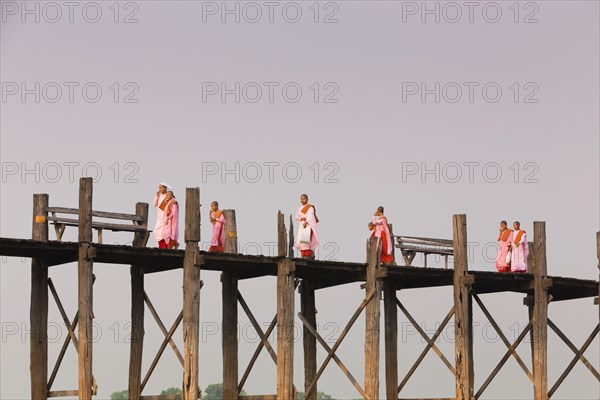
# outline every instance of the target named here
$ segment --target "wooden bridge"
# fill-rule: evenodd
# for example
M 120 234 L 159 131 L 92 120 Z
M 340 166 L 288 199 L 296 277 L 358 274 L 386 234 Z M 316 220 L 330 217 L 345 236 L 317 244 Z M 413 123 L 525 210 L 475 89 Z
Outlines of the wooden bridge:
M 135 214 L 110 213 L 92 210 L 92 178 L 80 178 L 79 209 L 49 207 L 48 194 L 35 194 L 33 200 L 32 239 L 0 238 L 0 255 L 32 258 L 31 276 L 30 343 L 31 399 L 43 400 L 52 397 L 77 396 L 82 400 L 91 399 L 97 392 L 97 383 L 92 373 L 93 268 L 94 262 L 128 265 L 131 272 L 131 340 L 128 390 L 130 399 L 170 399 L 174 396 L 144 395 L 143 390 L 164 351 L 170 346 L 182 365 L 182 399 L 199 399 L 201 392 L 198 382 L 201 270 L 222 271 L 222 340 L 224 399 L 229 400 L 293 400 L 298 390 L 294 385 L 294 301 L 296 289 L 300 292 L 301 309 L 297 316 L 303 325 L 304 391 L 308 400 L 316 400 L 318 380 L 332 361 L 337 364 L 360 395 L 366 399 L 398 399 L 402 390 L 429 351 L 434 351 L 455 377 L 456 391 L 445 399 L 479 399 L 509 358 L 513 357 L 531 381 L 535 400 L 549 399 L 579 361 L 600 381 L 600 373 L 583 355 L 600 331 L 600 306 L 598 323 L 581 348 L 577 348 L 548 317 L 548 303 L 581 298 L 600 297 L 599 281 L 547 276 L 545 222 L 534 222 L 532 253 L 528 274 L 505 274 L 468 270 L 466 215 L 453 215 L 453 240 L 445 240 L 397 236 L 396 241 L 408 266 L 380 266 L 376 238 L 367 242 L 365 263 L 337 262 L 293 258 L 293 226 L 290 217 L 289 236 L 283 213 L 278 214 L 278 256 L 238 255 L 235 210 L 225 210 L 227 234 L 224 253 L 200 252 L 200 188 L 186 188 L 184 250 L 148 248 L 148 203 L 137 203 Z M 315 291 L 352 282 L 364 282 L 364 297 L 357 299 L 356 310 L 332 347 L 322 338 L 316 328 Z M 454 293 L 452 305 L 435 334 L 429 338 L 396 295 L 400 289 L 452 286 Z M 475 387 L 473 353 L 473 301 L 478 305 L 508 349 L 480 387 Z M 183 269 L 183 309 L 170 328 L 163 324 L 144 288 L 144 275 L 157 272 Z M 513 343 L 509 342 L 478 295 L 496 292 L 516 292 L 525 294 L 524 302 L 529 312 L 529 322 Z M 277 312 L 264 332 L 238 289 L 238 281 L 263 276 L 277 276 Z M 398 309 L 404 314 L 428 344 L 402 380 L 398 373 Z M 335 353 L 362 312 L 366 317 L 364 343 L 364 378 L 361 383 Z M 71 262 L 78 262 L 78 310 L 71 321 L 49 276 L 50 267 Z M 259 355 L 265 348 L 277 366 L 277 390 L 274 394 L 244 396 L 240 394 Z M 69 333 L 49 376 L 47 325 L 49 289 L 59 309 Z M 237 329 L 239 304 L 261 339 L 249 364 L 240 378 Z M 547 328 L 552 329 L 574 353 L 557 382 L 548 383 Z M 147 306 L 165 337 L 148 371 L 142 371 L 142 352 L 144 340 L 144 312 Z M 69 345 L 74 345 L 78 354 L 78 388 L 73 390 L 53 390 L 53 382 Z M 454 256 L 454 269 L 446 269 L 409 267 L 416 252 Z M 434 343 L 451 319 L 454 320 L 455 356 L 449 361 Z M 102 244 L 102 230 L 126 231 L 134 234 L 132 246 Z M 515 350 L 529 333 L 531 339 L 532 357 L 530 369 Z M 63 231 L 70 226 L 78 228 L 78 242 L 61 242 Z M 183 355 L 171 338 L 181 323 L 183 327 Z M 385 354 L 380 356 L 380 337 L 381 301 L 383 301 Z M 385 394 L 380 394 L 379 358 L 385 363 Z M 317 342 L 328 355 L 321 365 L 317 365 Z M 95 222 L 94 217 L 128 221 L 132 223 Z M 49 222 L 55 226 L 57 240 L 49 240 Z M 267 338 L 277 329 L 277 346 L 272 346 Z M 600 268 L 600 235 L 598 231 L 597 242 Z M 93 241 L 93 229 L 98 231 L 98 243 Z M 61 217 L 60 214 L 73 214 L 78 218 Z

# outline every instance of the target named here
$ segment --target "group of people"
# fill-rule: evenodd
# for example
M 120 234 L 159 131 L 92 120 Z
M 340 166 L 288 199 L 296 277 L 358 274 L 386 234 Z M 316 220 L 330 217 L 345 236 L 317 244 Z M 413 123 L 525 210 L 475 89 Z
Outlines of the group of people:
M 499 272 L 523 273 L 527 271 L 527 259 L 529 250 L 525 231 L 521 229 L 518 220 L 513 223 L 514 230 L 508 228 L 507 222 L 503 220 L 500 224 L 500 230 L 497 238 L 499 245 L 496 261 L 496 267 Z M 157 211 L 157 220 L 153 232 L 160 248 L 175 249 L 179 247 L 178 221 L 179 217 L 179 206 L 173 192 L 173 187 L 161 181 L 153 203 Z M 301 204 L 296 213 L 296 219 L 299 224 L 296 246 L 303 259 L 314 259 L 317 251 L 319 242 L 317 225 L 319 221 L 316 212 L 315 206 L 309 203 L 308 194 L 301 194 L 300 199 Z M 388 265 L 396 265 L 393 255 L 393 244 L 383 206 L 379 206 L 368 224 L 368 228 L 371 232 L 370 237 L 378 238 L 380 245 L 380 263 Z M 213 201 L 210 206 L 209 216 L 213 231 L 209 252 L 223 252 L 225 240 L 225 216 L 217 201 Z
M 179 205 L 175 197 L 172 186 L 162 181 L 155 196 L 153 204 L 157 211 L 157 220 L 153 232 L 159 248 L 164 249 L 175 249 L 179 248 L 178 222 L 179 218 Z M 296 246 L 303 259 L 314 259 L 317 251 L 319 242 L 317 230 L 318 219 L 314 205 L 308 203 L 308 194 L 301 194 L 300 199 L 301 204 L 296 213 L 296 219 L 299 224 Z M 371 237 L 381 238 L 381 262 L 385 264 L 395 264 L 392 255 L 392 244 L 387 221 L 383 207 L 378 207 L 368 228 L 372 231 Z M 225 232 L 224 226 L 226 221 L 223 211 L 219 209 L 218 201 L 213 201 L 210 206 L 209 217 L 213 232 L 208 252 L 224 252 Z
M 497 240 L 499 245 L 496 261 L 496 267 L 498 272 L 527 273 L 527 259 L 529 252 L 529 248 L 525 231 L 521 229 L 519 221 L 514 221 L 513 226 L 514 230 L 508 228 L 507 222 L 504 220 L 500 222 L 500 228 Z

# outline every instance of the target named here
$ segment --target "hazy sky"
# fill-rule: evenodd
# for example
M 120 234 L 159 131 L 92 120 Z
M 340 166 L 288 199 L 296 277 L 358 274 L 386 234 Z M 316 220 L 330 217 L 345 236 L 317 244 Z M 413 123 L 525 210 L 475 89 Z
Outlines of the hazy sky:
M 377 205 L 383 205 L 396 234 L 451 238 L 451 214 L 467 213 L 472 269 L 493 271 L 498 220 L 518 220 L 531 235 L 533 220 L 546 220 L 549 274 L 598 280 L 595 234 L 599 229 L 599 1 L 471 2 L 338 1 L 254 2 L 151 1 L 45 2 L 1 1 L 1 52 L 1 237 L 30 237 L 32 193 L 49 193 L 51 206 L 77 207 L 78 177 L 95 176 L 94 209 L 133 213 L 136 201 L 151 202 L 158 182 L 170 182 L 182 204 L 186 187 L 201 187 L 203 249 L 211 236 L 206 216 L 211 199 L 236 210 L 241 252 L 271 254 L 276 238 L 276 211 L 296 212 L 299 194 L 308 193 L 320 217 L 321 258 L 363 261 L 368 222 Z M 130 298 L 128 266 L 96 264 L 94 372 L 102 400 L 127 387 Z M 29 398 L 29 260 L 2 257 L 0 273 L 2 339 L 1 344 L 0 398 Z M 222 381 L 219 273 L 202 272 L 200 387 Z M 359 282 L 317 292 L 319 330 L 332 345 L 363 297 Z M 400 299 L 431 336 L 453 300 L 449 287 L 398 292 Z M 549 317 L 580 347 L 598 322 L 592 298 L 549 305 Z M 450 397 L 455 393 L 452 375 L 431 352 L 400 395 L 404 397 Z M 182 306 L 181 270 L 146 276 L 146 290 L 167 327 L 174 321 Z M 477 389 L 507 350 L 475 305 L 475 361 Z M 507 293 L 481 296 L 511 342 L 528 321 L 521 295 Z M 528 399 L 533 395 L 527 378 L 512 357 L 481 399 Z M 260 322 L 269 325 L 276 308 L 275 278 L 243 281 L 239 287 Z M 561 399 L 599 399 L 600 385 L 581 362 L 552 398 Z M 364 316 L 360 318 L 340 348 L 339 356 L 358 380 L 363 381 Z M 400 314 L 399 370 L 402 379 L 426 344 Z M 143 393 L 152 394 L 181 383 L 181 368 L 169 347 Z M 71 317 L 77 308 L 76 263 L 54 267 L 49 272 Z M 266 352 L 262 354 L 244 389 L 251 394 L 275 393 L 276 368 Z M 360 396 L 333 362 L 320 379 L 318 388 L 342 400 Z M 574 355 L 553 332 L 549 332 L 549 381 L 552 386 Z M 50 369 L 67 334 L 55 304 L 49 300 Z M 240 377 L 256 346 L 258 338 L 240 309 Z M 74 390 L 77 384 L 75 351 L 70 348 L 52 390 Z M 163 336 L 147 311 L 143 368 L 149 367 Z M 297 336 L 294 384 L 303 388 L 302 339 Z M 453 362 L 452 326 L 441 337 L 439 346 Z M 600 341 L 597 336 L 585 355 L 597 369 L 600 364 Z M 130 243 L 131 235 L 105 232 L 105 243 Z M 518 353 L 530 366 L 530 345 L 524 342 Z M 76 240 L 76 229 L 67 228 L 64 240 Z M 380 394 L 385 394 L 383 361 Z M 318 364 L 327 356 L 319 346 Z M 180 329 L 175 340 L 183 348 Z

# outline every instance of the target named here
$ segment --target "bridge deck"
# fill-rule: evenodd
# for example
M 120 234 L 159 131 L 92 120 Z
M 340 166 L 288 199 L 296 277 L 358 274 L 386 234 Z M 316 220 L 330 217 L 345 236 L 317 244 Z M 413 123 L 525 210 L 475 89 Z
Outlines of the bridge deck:
M 137 248 L 122 245 L 94 244 L 96 255 L 93 262 L 125 265 L 138 264 L 143 265 L 146 274 L 183 268 L 184 251 L 153 248 Z M 294 259 L 296 276 L 300 278 L 312 278 L 317 280 L 317 289 L 348 283 L 366 281 L 366 263 Z M 17 257 L 42 258 L 51 266 L 78 261 L 78 243 L 55 241 L 42 242 L 29 239 L 0 238 L 0 255 Z M 276 276 L 278 257 L 255 255 L 212 253 L 201 251 L 200 254 L 203 258 L 202 270 L 234 272 L 241 279 L 265 276 Z M 381 267 L 378 272 L 379 278 L 386 278 L 393 281 L 397 290 L 403 289 L 446 286 L 453 286 L 453 269 L 405 267 Z M 533 293 L 533 274 L 503 274 L 487 271 L 468 271 L 473 278 L 472 288 L 478 293 L 506 292 Z M 581 298 L 598 296 L 598 281 L 562 277 L 548 277 L 549 292 L 554 301 Z

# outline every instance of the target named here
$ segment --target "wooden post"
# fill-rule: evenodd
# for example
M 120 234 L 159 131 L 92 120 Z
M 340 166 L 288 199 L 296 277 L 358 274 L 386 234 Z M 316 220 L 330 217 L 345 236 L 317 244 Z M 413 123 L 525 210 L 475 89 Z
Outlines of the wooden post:
M 294 331 L 294 301 L 295 279 L 295 267 L 293 262 L 289 259 L 284 258 L 278 264 L 277 287 L 277 382 L 277 398 L 283 400 L 293 400 L 295 397 L 295 391 L 293 381 Z M 278 210 L 278 223 L 277 227 L 278 237 L 278 257 L 286 257 L 287 237 L 283 214 Z
M 48 317 L 48 268 L 43 259 L 32 258 L 31 271 L 31 288 L 30 321 L 31 328 L 30 347 L 30 363 L 31 395 L 32 399 L 46 400 L 48 389 L 47 385 L 48 355 L 48 339 L 47 335 Z M 48 194 L 34 194 L 33 200 L 32 240 L 48 241 L 48 223 L 47 218 Z
M 93 308 L 93 250 L 91 243 L 93 239 L 92 222 L 92 208 L 93 186 L 92 178 L 85 177 L 80 179 L 79 190 L 79 208 L 78 231 L 79 252 L 78 259 L 78 316 L 79 320 L 78 333 L 78 396 L 80 400 L 91 400 L 93 379 L 92 372 L 92 356 L 93 334 L 92 330 Z
M 395 264 L 395 242 L 393 230 L 393 226 L 392 224 L 388 224 L 388 228 L 390 233 L 391 238 L 392 250 L 392 255 L 393 261 Z
M 295 247 L 294 238 L 294 228 L 292 215 L 290 213 L 290 222 L 289 235 L 289 239 L 288 258 L 290 258 L 290 259 L 294 257 L 294 245 Z
M 396 297 L 396 290 L 392 281 L 387 279 L 384 282 L 384 289 L 385 337 L 385 354 L 386 376 L 386 400 L 398 400 L 398 345 L 397 340 L 398 330 Z
M 199 330 L 200 282 L 200 259 L 198 243 L 200 239 L 200 188 L 186 188 L 185 227 L 185 248 L 183 282 L 183 330 L 184 352 L 184 363 L 182 400 L 198 400 L 198 395 Z
M 304 368 L 305 395 L 309 391 L 311 383 L 314 379 L 317 373 L 317 346 L 315 337 L 304 324 L 303 329 Z M 300 287 L 301 297 L 301 312 L 306 319 L 313 327 L 317 327 L 316 318 L 315 287 L 315 282 L 311 279 L 303 279 Z M 317 383 L 314 388 L 305 398 L 307 400 L 317 400 Z
M 600 321 L 600 231 L 596 233 L 597 245 L 597 256 L 598 262 L 599 276 L 599 280 L 598 297 L 596 301 L 598 306 L 599 312 L 599 323 Z
M 237 330 L 238 320 L 238 278 L 231 272 L 227 271 L 223 271 L 221 276 L 222 288 L 222 343 L 223 365 L 223 399 L 238 400 L 238 334 Z M 224 253 L 238 253 L 237 228 L 235 210 L 224 210 L 226 239 L 224 245 Z
M 453 241 L 454 263 L 454 280 L 453 278 L 455 313 L 455 338 L 456 374 L 455 378 L 456 384 L 456 400 L 471 400 L 474 395 L 473 337 L 472 332 L 472 298 L 470 292 L 470 285 L 468 281 L 467 223 L 465 214 L 454 214 L 453 219 Z
M 375 293 L 371 301 L 366 305 L 365 336 L 365 391 L 370 399 L 379 399 L 379 364 L 380 324 L 380 297 L 381 288 L 376 278 L 376 273 L 380 262 L 378 244 L 378 239 L 374 237 L 368 240 L 367 245 L 367 260 L 366 299 L 370 296 L 373 291 Z
M 130 353 L 128 397 L 132 400 L 139 400 L 141 393 L 142 358 L 143 350 L 144 328 L 144 269 L 143 265 L 137 264 L 133 264 L 130 269 L 131 281 L 131 330 Z M 146 227 L 148 224 L 148 215 L 149 207 L 147 203 L 136 203 L 136 215 L 143 219 L 137 224 Z M 132 247 L 145 247 L 149 236 L 147 232 L 135 232 Z
M 295 396 L 293 381 L 294 331 L 294 295 L 295 267 L 293 262 L 287 258 L 278 261 L 277 288 L 277 400 L 293 400 Z
M 277 219 L 278 225 L 278 257 L 285 257 L 287 249 L 287 236 L 285 224 L 284 219 L 284 214 L 280 211 L 278 211 Z
M 534 386 L 534 400 L 548 400 L 547 371 L 547 333 L 548 289 L 546 285 L 547 270 L 545 222 L 534 221 L 534 230 L 534 288 L 533 321 L 532 329 L 533 333 L 533 364 Z

